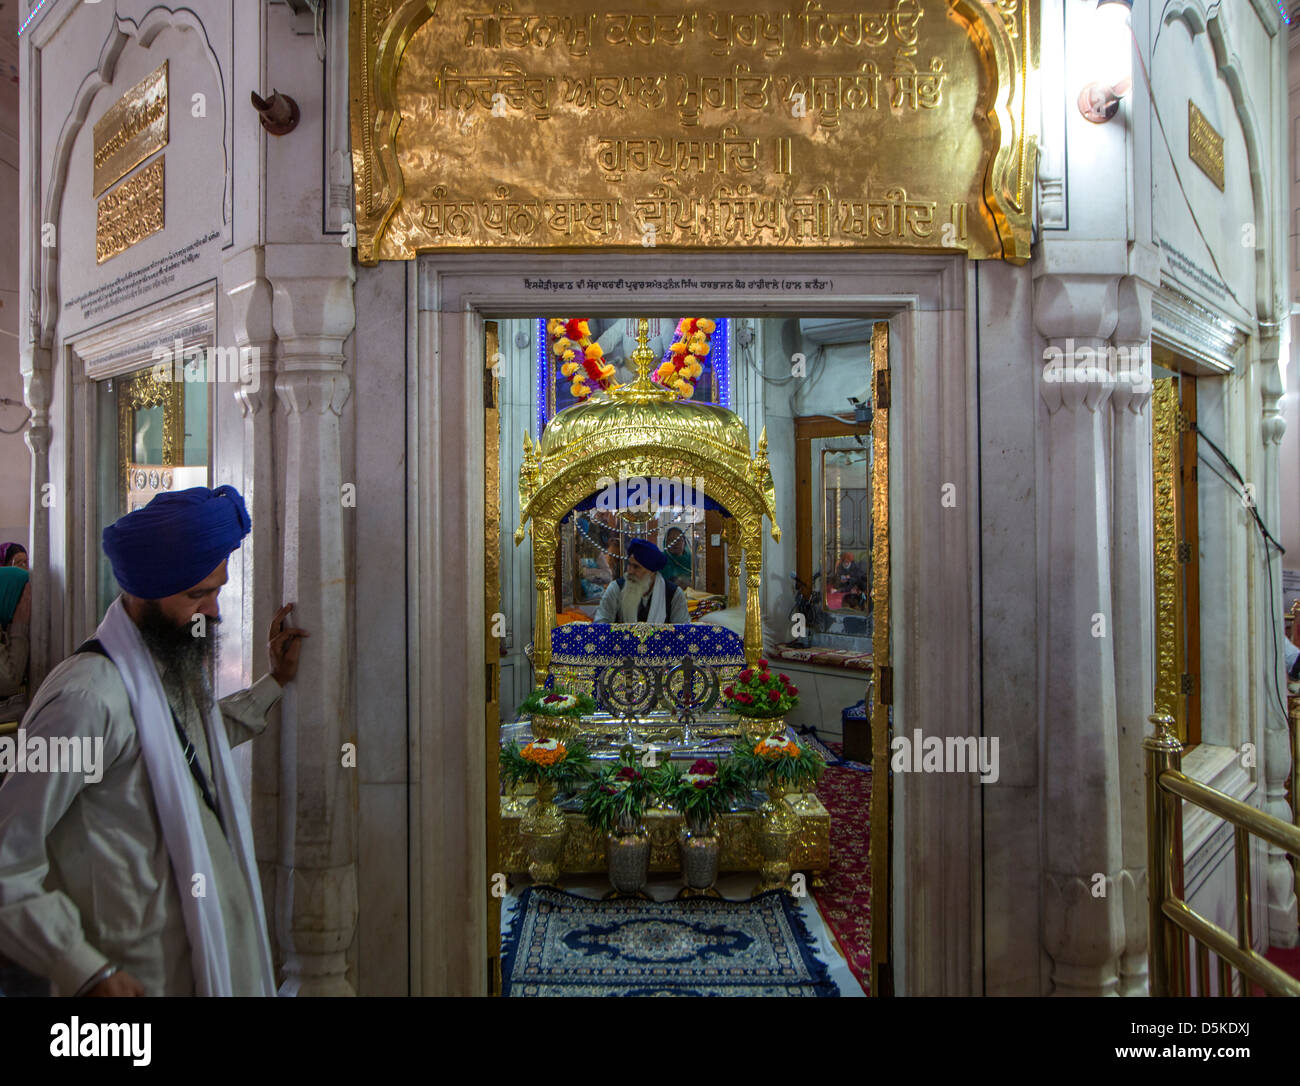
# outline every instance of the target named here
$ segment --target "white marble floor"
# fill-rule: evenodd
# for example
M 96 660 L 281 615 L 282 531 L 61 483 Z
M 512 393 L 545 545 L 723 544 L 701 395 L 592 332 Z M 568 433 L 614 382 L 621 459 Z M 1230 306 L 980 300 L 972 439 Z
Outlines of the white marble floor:
M 813 939 L 818 958 L 827 964 L 830 976 L 842 997 L 865 997 L 865 993 L 838 949 L 812 895 L 797 898 L 799 911 Z M 753 895 L 757 879 L 753 874 L 729 873 L 719 877 L 716 886 L 720 894 L 730 900 L 745 900 Z M 558 888 L 575 895 L 601 899 L 610 889 L 608 882 L 599 875 L 567 877 Z M 672 900 L 684 884 L 679 877 L 667 875 L 653 876 L 645 889 L 655 901 Z M 524 876 L 502 901 L 501 930 L 503 937 L 508 931 L 523 889 L 530 881 Z

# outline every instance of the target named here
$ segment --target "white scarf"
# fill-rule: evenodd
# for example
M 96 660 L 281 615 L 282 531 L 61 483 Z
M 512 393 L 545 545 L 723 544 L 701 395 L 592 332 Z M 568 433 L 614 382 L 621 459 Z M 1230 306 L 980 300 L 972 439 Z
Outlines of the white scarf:
M 119 597 L 112 605 L 95 633 L 121 674 L 129 698 L 167 850 L 182 905 L 191 951 L 196 994 L 228 997 L 232 991 L 226 935 L 218 897 L 213 891 L 213 870 L 191 774 L 187 766 L 158 671 L 136 625 L 127 614 Z M 228 740 L 218 707 L 212 706 L 205 722 L 218 806 L 223 813 L 228 833 L 233 829 L 232 849 L 250 890 L 262 964 L 263 995 L 275 995 L 274 975 L 247 809 L 233 765 Z M 205 874 L 206 896 L 196 898 L 191 891 L 194 873 Z
M 650 601 L 646 623 L 651 624 L 664 624 L 666 620 L 665 587 L 665 579 L 658 573 L 651 573 L 653 580 L 650 596 Z M 624 621 L 630 623 L 638 623 L 639 601 L 632 615 L 623 615 Z

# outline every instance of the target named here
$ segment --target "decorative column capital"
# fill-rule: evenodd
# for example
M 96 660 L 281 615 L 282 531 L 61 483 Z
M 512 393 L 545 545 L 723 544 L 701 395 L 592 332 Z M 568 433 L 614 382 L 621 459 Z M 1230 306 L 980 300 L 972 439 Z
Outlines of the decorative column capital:
M 1043 275 L 1034 281 L 1034 322 L 1039 334 L 1049 340 L 1062 340 L 1073 337 L 1081 340 L 1107 340 L 1115 333 L 1119 315 L 1118 292 L 1120 276 L 1113 274 L 1064 273 Z
M 1132 275 L 1119 278 L 1116 291 L 1117 319 L 1113 337 L 1116 344 L 1146 344 L 1150 339 L 1152 328 L 1152 301 L 1154 290 L 1150 284 Z
M 280 339 L 280 372 L 341 368 L 344 360 L 343 344 L 355 326 L 354 288 L 355 272 L 351 251 L 336 244 L 297 245 L 273 244 L 264 247 L 265 273 L 273 288 L 272 319 L 275 333 Z
M 241 358 L 241 384 L 236 394 L 244 415 L 255 414 L 273 401 L 267 392 L 272 386 L 274 375 L 273 347 L 275 336 L 273 321 L 273 289 L 265 274 L 265 253 L 261 246 L 253 246 L 227 259 L 222 266 L 224 290 L 231 302 L 233 330 Z
M 1109 362 L 1114 356 L 1108 343 L 1099 339 L 1078 340 L 1068 338 L 1062 341 L 1050 341 L 1045 351 L 1040 392 L 1050 414 L 1054 414 L 1063 407 L 1072 412 L 1080 407 L 1094 414 L 1106 403 L 1115 389 L 1116 377 Z
M 345 373 L 300 369 L 293 372 L 282 372 L 275 379 L 275 390 L 282 407 L 291 414 L 305 415 L 311 413 L 319 415 L 328 411 L 338 417 L 350 394 L 350 381 Z

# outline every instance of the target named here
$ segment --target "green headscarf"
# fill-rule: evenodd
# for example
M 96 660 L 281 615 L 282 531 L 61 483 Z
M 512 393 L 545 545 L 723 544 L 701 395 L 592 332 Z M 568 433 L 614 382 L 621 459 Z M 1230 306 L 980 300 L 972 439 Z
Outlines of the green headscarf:
M 0 625 L 7 626 L 11 621 L 23 591 L 28 582 L 28 571 L 17 567 L 0 567 Z

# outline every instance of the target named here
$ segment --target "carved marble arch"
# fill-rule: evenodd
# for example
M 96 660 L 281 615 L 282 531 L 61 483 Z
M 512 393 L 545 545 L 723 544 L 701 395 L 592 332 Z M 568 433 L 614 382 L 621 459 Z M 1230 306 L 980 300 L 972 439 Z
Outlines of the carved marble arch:
M 149 51 L 157 37 L 167 29 L 195 33 L 220 93 L 221 143 L 224 164 L 223 225 L 228 239 L 233 213 L 233 177 L 230 165 L 230 139 L 226 83 L 216 51 L 201 20 L 187 8 L 170 9 L 156 5 L 137 21 L 116 13 L 100 51 L 96 68 L 86 75 L 78 89 L 71 109 L 65 118 L 56 139 L 45 193 L 39 198 L 44 223 L 59 223 L 73 150 L 99 91 L 112 85 L 121 55 L 129 43 Z M 59 246 L 34 246 L 33 251 L 33 295 L 30 316 L 30 338 L 39 346 L 50 346 L 59 314 Z
M 1256 225 L 1259 230 L 1271 222 L 1272 197 L 1269 190 L 1269 176 L 1266 134 L 1261 126 L 1246 83 L 1245 62 L 1237 50 L 1223 18 L 1209 16 L 1219 5 L 1203 0 L 1171 0 L 1162 17 L 1161 29 L 1179 21 L 1185 24 L 1192 37 L 1205 34 L 1212 47 L 1217 74 L 1228 88 L 1247 153 Z M 1281 291 L 1274 283 L 1273 260 L 1274 244 L 1255 245 L 1256 287 L 1256 317 L 1269 324 L 1279 320 L 1286 303 Z M 1282 234 L 1274 228 L 1271 233 L 1281 242 Z
M 1040 0 L 878 0 L 880 12 L 892 12 L 898 4 L 912 4 L 946 26 L 959 29 L 972 48 L 980 82 L 970 123 L 978 130 L 982 149 L 978 176 L 971 175 L 962 203 L 953 204 L 952 224 L 934 222 L 933 238 L 922 247 L 965 249 L 972 258 L 997 258 L 1021 265 L 1029 260 L 1032 234 L 1032 196 L 1037 163 Z M 419 31 L 436 15 L 447 17 L 448 2 L 438 0 L 349 0 L 349 66 L 354 194 L 358 259 L 369 266 L 386 257 L 410 259 L 427 247 L 422 236 L 391 229 L 407 188 L 397 148 L 405 104 L 411 117 L 427 106 L 422 94 L 407 104 L 399 99 L 397 85 L 404 54 Z M 916 154 L 937 171 L 941 166 L 945 139 L 919 141 Z M 831 5 L 808 0 L 790 7 L 794 17 L 831 15 Z M 976 247 L 966 237 L 968 213 L 984 221 L 988 237 Z M 885 61 L 886 73 L 903 71 L 915 49 L 898 48 L 899 57 Z M 867 236 L 849 246 L 872 249 L 898 247 L 886 237 Z M 570 0 L 551 0 L 560 13 L 602 10 Z M 889 113 L 888 79 L 882 85 L 882 112 Z M 511 12 L 510 3 L 493 7 L 496 18 Z M 563 248 L 603 247 L 578 243 Z M 956 233 L 940 235 L 951 224 Z

